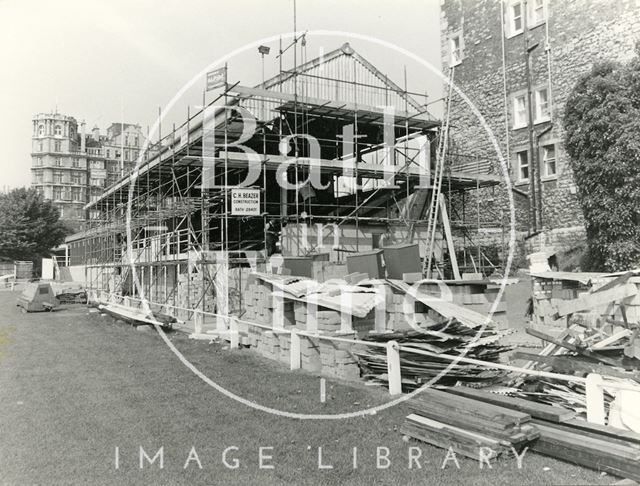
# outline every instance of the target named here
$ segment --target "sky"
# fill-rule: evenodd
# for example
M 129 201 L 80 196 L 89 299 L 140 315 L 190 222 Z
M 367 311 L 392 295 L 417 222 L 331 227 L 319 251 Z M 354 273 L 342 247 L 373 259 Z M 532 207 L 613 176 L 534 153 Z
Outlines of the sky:
M 196 76 L 221 57 L 261 39 L 273 37 L 271 54 L 265 58 L 266 78 L 277 74 L 278 36 L 290 34 L 294 31 L 294 0 L 165 0 L 161 2 L 149 0 L 0 0 L 0 132 L 1 154 L 0 189 L 30 185 L 32 118 L 36 113 L 56 111 L 86 121 L 88 131 L 96 124 L 104 132 L 111 123 L 122 121 L 139 124 L 145 129 L 156 121 L 159 111 L 191 80 L 192 85 L 170 110 L 164 109 L 164 129 L 186 120 L 187 104 L 193 113 L 202 102 L 203 76 Z M 347 35 L 321 36 L 313 32 L 336 31 L 375 38 L 411 52 L 440 70 L 439 0 L 296 0 L 296 25 L 299 32 L 307 31 L 307 58 L 335 49 L 346 42 L 402 87 L 406 66 L 409 90 L 428 94 L 430 100 L 441 98 L 442 82 L 438 76 L 411 58 L 395 50 Z M 255 46 L 229 60 L 229 81 L 251 86 L 261 81 L 261 61 Z M 284 61 L 286 69 L 293 68 L 291 49 Z M 438 114 L 438 102 L 431 107 Z

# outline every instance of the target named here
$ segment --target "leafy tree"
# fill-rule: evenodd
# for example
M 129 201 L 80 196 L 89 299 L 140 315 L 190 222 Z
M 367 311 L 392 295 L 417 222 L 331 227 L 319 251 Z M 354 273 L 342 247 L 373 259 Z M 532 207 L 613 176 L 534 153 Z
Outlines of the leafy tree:
M 49 254 L 52 248 L 62 243 L 66 235 L 70 233 L 69 229 L 59 218 L 59 212 L 57 208 L 47 201 L 33 189 L 19 188 L 0 195 L 0 258 L 15 260 L 36 261 L 40 258 Z
M 565 127 L 565 138 L 564 143 L 570 158 L 575 180 L 578 187 L 578 196 L 585 219 L 591 269 L 613 271 L 640 267 L 640 42 L 636 48 L 637 55 L 627 64 L 608 62 L 599 63 L 575 85 L 566 103 L 564 123 Z

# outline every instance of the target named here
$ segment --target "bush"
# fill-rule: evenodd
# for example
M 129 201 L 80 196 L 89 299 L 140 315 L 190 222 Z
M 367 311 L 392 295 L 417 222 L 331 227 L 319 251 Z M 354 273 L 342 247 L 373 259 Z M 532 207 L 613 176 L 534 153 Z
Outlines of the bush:
M 626 65 L 612 62 L 605 62 L 595 65 L 591 72 L 581 78 L 572 90 L 565 107 L 565 146 L 570 157 L 571 165 L 578 188 L 578 196 L 586 222 L 589 262 L 582 262 L 592 270 L 616 271 L 640 266 L 640 60 L 638 56 Z M 640 56 L 640 43 L 636 51 Z

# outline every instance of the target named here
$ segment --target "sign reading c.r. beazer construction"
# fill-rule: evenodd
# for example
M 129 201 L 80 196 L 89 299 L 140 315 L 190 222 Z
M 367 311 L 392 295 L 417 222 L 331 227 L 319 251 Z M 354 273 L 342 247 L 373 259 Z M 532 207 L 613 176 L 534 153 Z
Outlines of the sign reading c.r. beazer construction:
M 231 215 L 260 215 L 260 189 L 249 189 L 237 188 L 231 190 Z

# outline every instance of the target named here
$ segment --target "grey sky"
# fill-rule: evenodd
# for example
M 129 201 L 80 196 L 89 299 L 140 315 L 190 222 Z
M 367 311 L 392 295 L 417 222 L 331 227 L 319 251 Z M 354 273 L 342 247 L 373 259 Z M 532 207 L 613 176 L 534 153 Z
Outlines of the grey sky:
M 0 105 L 4 114 L 0 119 L 2 150 L 0 186 L 21 186 L 30 184 L 31 118 L 36 113 L 54 110 L 86 120 L 89 131 L 95 123 L 103 130 L 111 123 L 121 121 L 123 108 L 125 121 L 140 123 L 145 129 L 155 121 L 159 106 L 165 105 L 186 82 L 216 59 L 254 40 L 293 31 L 293 0 L 260 1 L 256 0 L 187 0 L 179 1 L 123 0 L 97 1 L 77 0 L 0 0 Z M 412 52 L 440 68 L 439 22 L 439 0 L 297 0 L 297 30 L 325 30 L 344 31 L 376 37 Z M 402 86 L 404 65 L 408 67 L 409 89 L 421 92 L 428 91 L 431 100 L 441 97 L 441 82 L 424 68 L 399 54 L 364 41 L 340 37 L 330 38 L 310 37 L 307 46 L 307 58 L 317 57 L 320 48 L 327 52 L 347 41 L 358 51 Z M 249 86 L 261 81 L 260 55 L 253 49 L 229 62 L 229 79 Z M 165 128 L 186 118 L 186 104 L 197 105 L 201 99 L 202 80 L 178 104 L 163 124 Z M 266 69 L 267 78 L 277 73 L 275 41 Z

